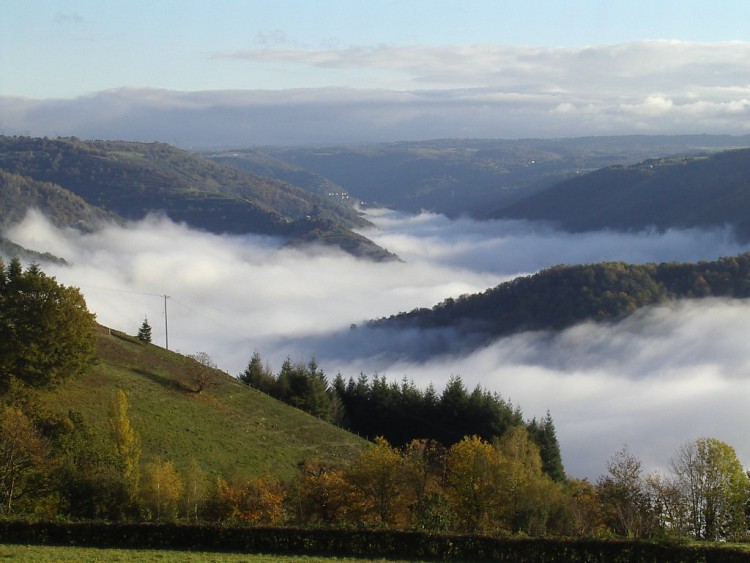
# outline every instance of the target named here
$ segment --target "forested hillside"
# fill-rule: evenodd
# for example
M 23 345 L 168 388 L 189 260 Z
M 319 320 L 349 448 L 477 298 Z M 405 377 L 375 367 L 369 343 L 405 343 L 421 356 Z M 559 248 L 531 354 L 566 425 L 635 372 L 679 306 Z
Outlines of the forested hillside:
M 294 240 L 319 242 L 343 246 L 352 253 L 377 259 L 386 259 L 394 257 L 350 229 L 368 224 L 361 217 L 332 198 L 323 198 L 283 181 L 257 176 L 209 161 L 197 155 L 160 143 L 139 143 L 112 141 L 81 141 L 77 139 L 47 139 L 16 137 L 0 137 L 0 169 L 16 177 L 24 177 L 25 198 L 7 200 L 3 203 L 16 216 L 33 206 L 45 207 L 45 199 L 37 189 L 32 194 L 30 181 L 45 182 L 49 192 L 53 183 L 59 200 L 63 190 L 71 192 L 69 199 L 83 200 L 91 206 L 103 209 L 127 219 L 140 219 L 150 212 L 161 212 L 175 221 L 183 221 L 193 227 L 217 233 L 252 233 L 276 235 Z M 69 216 L 68 205 L 51 208 Z
M 650 159 L 631 166 L 611 166 L 568 180 L 493 213 L 494 218 L 518 218 L 549 221 L 565 229 L 575 231 L 589 231 L 606 229 L 627 230 L 682 228 L 720 228 L 730 225 L 743 240 L 750 240 L 750 149 L 723 152 L 715 155 L 687 158 L 660 158 Z
M 85 200 L 71 192 L 53 183 L 35 180 L 27 176 L 10 173 L 0 169 L 0 214 L 3 226 L 22 220 L 28 208 L 36 208 L 47 216 L 54 225 L 61 226 L 75 226 L 81 230 L 91 231 L 104 220 L 114 220 L 116 216 L 101 209 L 88 204 Z
M 354 202 L 345 189 L 320 175 L 271 156 L 259 150 L 247 149 L 240 150 L 211 152 L 204 153 L 205 157 L 215 162 L 227 165 L 258 176 L 278 179 L 300 187 L 312 193 L 327 199 L 331 198 L 342 203 L 344 207 L 353 206 Z
M 419 309 L 376 321 L 375 325 L 425 328 L 448 327 L 459 329 L 464 333 L 480 333 L 488 335 L 500 335 L 525 330 L 561 329 L 586 320 L 614 320 L 629 314 L 641 307 L 679 298 L 699 298 L 712 296 L 736 298 L 750 298 L 750 252 L 739 256 L 692 264 L 675 263 L 632 265 L 619 262 L 555 267 L 541 271 L 531 276 L 520 277 L 479 294 L 469 295 L 447 300 L 431 309 Z
M 704 154 L 726 149 L 750 146 L 750 137 L 694 135 L 690 136 L 626 136 L 553 139 L 451 139 L 414 142 L 402 142 L 361 146 L 304 147 L 263 147 L 260 151 L 331 180 L 355 197 L 368 203 L 416 213 L 426 209 L 453 217 L 466 214 L 484 220 L 489 211 L 509 205 L 566 179 L 611 165 L 629 165 L 649 158 L 674 155 L 685 156 Z

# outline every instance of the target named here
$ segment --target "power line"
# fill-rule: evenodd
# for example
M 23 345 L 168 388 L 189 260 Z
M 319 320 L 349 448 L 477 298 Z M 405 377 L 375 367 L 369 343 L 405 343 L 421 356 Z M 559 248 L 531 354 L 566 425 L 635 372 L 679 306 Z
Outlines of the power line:
M 164 302 L 165 337 L 165 349 L 169 351 L 168 322 L 168 318 L 167 299 L 172 298 L 168 295 L 164 294 L 158 294 L 147 292 L 116 288 L 111 288 L 84 284 L 82 287 L 87 287 L 107 291 L 149 296 L 163 298 Z
M 170 299 L 201 317 L 205 319 L 234 336 L 242 337 L 243 335 L 239 333 L 235 330 L 218 321 L 213 317 L 206 313 L 172 296 L 165 294 L 160 294 L 135 290 L 89 285 L 82 286 L 100 290 L 156 297 L 163 299 L 164 303 L 165 331 L 165 348 L 169 350 L 168 331 L 168 314 L 167 299 Z

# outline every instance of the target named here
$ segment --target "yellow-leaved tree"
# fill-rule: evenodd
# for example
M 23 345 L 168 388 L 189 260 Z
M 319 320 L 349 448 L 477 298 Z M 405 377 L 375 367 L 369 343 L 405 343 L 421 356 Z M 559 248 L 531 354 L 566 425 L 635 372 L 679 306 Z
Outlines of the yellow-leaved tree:
M 467 436 L 451 447 L 448 453 L 448 478 L 452 503 L 455 517 L 459 526 L 466 532 L 483 532 L 495 529 L 500 506 L 500 493 L 502 485 L 500 477 L 500 457 L 496 449 L 490 444 L 477 436 Z
M 140 436 L 133 427 L 128 415 L 129 403 L 127 395 L 122 389 L 118 389 L 115 399 L 111 406 L 110 421 L 110 426 L 115 446 L 116 459 L 122 486 L 125 505 L 123 506 L 124 512 L 133 509 L 136 503 L 140 481 L 140 466 L 141 452 Z
M 340 469 L 320 460 L 311 460 L 304 463 L 301 469 L 301 477 L 298 490 L 299 497 L 300 515 L 306 522 L 320 523 L 328 525 L 340 523 L 345 519 L 348 510 L 351 487 L 344 477 L 344 472 Z
M 358 458 L 349 468 L 346 474 L 347 480 L 351 483 L 354 490 L 352 501 L 360 509 L 363 519 L 386 524 L 394 524 L 402 506 L 399 502 L 400 490 L 401 455 L 383 437 L 377 437 L 372 447 L 362 452 Z
M 500 515 L 504 525 L 515 533 L 522 532 L 531 535 L 545 535 L 547 528 L 547 522 L 554 505 L 560 496 L 559 487 L 542 471 L 542 461 L 538 446 L 530 438 L 529 431 L 523 426 L 514 426 L 507 430 L 503 436 L 494 444 L 500 456 L 501 504 Z
M 157 519 L 175 519 L 178 514 L 179 502 L 184 490 L 183 481 L 172 461 L 155 461 L 146 464 L 143 485 L 141 489 L 141 495 L 145 505 Z
M 39 496 L 50 491 L 49 482 L 51 464 L 49 459 L 50 451 L 49 445 L 40 435 L 26 415 L 18 408 L 7 406 L 0 413 L 0 502 L 0 511 L 8 514 L 13 513 L 17 503 L 23 500 L 33 504 Z

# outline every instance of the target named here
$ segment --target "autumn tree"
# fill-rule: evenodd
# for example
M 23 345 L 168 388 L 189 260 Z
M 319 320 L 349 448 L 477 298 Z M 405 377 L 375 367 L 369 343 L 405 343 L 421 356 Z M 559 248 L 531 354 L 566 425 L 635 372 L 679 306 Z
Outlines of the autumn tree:
M 16 377 L 32 385 L 39 386 L 58 382 L 67 377 L 83 373 L 94 360 L 96 340 L 94 315 L 88 311 L 85 301 L 78 290 L 58 284 L 54 277 L 45 275 L 35 263 L 24 271 L 16 258 L 6 268 L 4 262 L 0 260 L 0 347 L 0 381 L 7 384 L 10 378 Z
M 105 444 L 100 442 L 90 424 L 80 412 L 72 411 L 67 414 L 71 427 L 57 446 L 62 452 L 62 461 L 59 473 L 59 491 L 62 508 L 71 516 L 77 518 L 104 519 L 115 519 L 123 516 L 123 509 L 128 502 L 123 484 L 121 461 L 113 443 Z
M 515 533 L 522 532 L 532 535 L 545 535 L 548 519 L 558 492 L 558 488 L 548 475 L 544 473 L 542 461 L 538 446 L 532 439 L 524 426 L 514 426 L 494 443 L 500 457 L 499 470 L 501 487 L 499 492 L 500 504 L 499 511 L 506 525 Z
M 279 480 L 272 476 L 266 475 L 264 476 L 233 480 L 228 482 L 220 477 L 217 482 L 216 497 L 228 518 L 253 525 L 279 525 L 285 517 L 283 502 L 286 496 L 284 488 Z
M 187 356 L 195 362 L 188 369 L 189 376 L 193 385 L 193 392 L 200 393 L 208 387 L 212 377 L 212 371 L 218 367 L 212 357 L 207 352 L 199 352 Z
M 128 415 L 129 403 L 127 395 L 122 389 L 118 389 L 115 400 L 112 404 L 109 422 L 112 435 L 114 441 L 117 464 L 124 492 L 125 500 L 130 505 L 134 504 L 138 493 L 140 481 L 140 467 L 141 451 L 140 436 L 133 427 Z
M 499 494 L 501 489 L 500 472 L 500 457 L 493 446 L 477 436 L 468 436 L 451 447 L 448 453 L 448 480 L 454 513 L 463 531 L 472 532 L 489 531 L 494 524 L 498 510 Z
M 175 519 L 178 514 L 178 505 L 184 490 L 184 483 L 172 461 L 153 461 L 145 465 L 143 485 L 141 489 L 141 495 L 145 505 L 157 519 Z
M 654 513 L 655 506 L 651 488 L 643 473 L 641 461 L 632 454 L 626 445 L 610 459 L 607 465 L 607 474 L 599 479 L 597 483 L 597 493 L 603 508 L 606 523 L 613 532 L 629 538 L 641 538 L 650 534 L 657 525 Z
M 692 519 L 689 504 L 684 497 L 679 485 L 672 476 L 653 473 L 645 477 L 649 488 L 652 493 L 653 515 L 661 529 L 675 535 L 686 535 L 691 534 L 692 526 Z
M 358 458 L 347 470 L 346 477 L 358 494 L 356 501 L 365 517 L 374 519 L 378 522 L 384 524 L 394 524 L 399 510 L 398 503 L 400 492 L 401 457 L 398 451 L 394 448 L 382 437 L 378 437 L 372 447 L 363 451 Z
M 401 493 L 409 511 L 411 527 L 423 530 L 437 531 L 447 529 L 450 525 L 450 510 L 444 488 L 444 484 L 446 465 L 446 449 L 440 444 L 434 441 L 424 440 L 413 440 L 402 449 Z
M 183 513 L 189 518 L 199 521 L 202 507 L 206 499 L 208 486 L 206 476 L 195 458 L 191 458 L 186 470 L 184 472 L 184 492 L 182 500 L 183 508 Z
M 309 460 L 302 464 L 298 492 L 299 496 L 300 516 L 305 522 L 328 525 L 339 523 L 344 520 L 348 512 L 351 487 L 347 481 L 343 470 L 321 460 Z
M 582 538 L 597 536 L 601 525 L 601 507 L 595 485 L 584 479 L 567 479 L 563 486 L 562 505 L 556 528 L 557 535 L 564 535 Z
M 18 500 L 33 500 L 36 496 L 49 491 L 50 466 L 50 445 L 43 438 L 26 415 L 16 407 L 6 406 L 0 413 L 0 496 L 2 512 L 13 513 Z
M 745 512 L 750 498 L 750 484 L 734 449 L 729 445 L 714 438 L 701 438 L 680 447 L 670 462 L 673 483 L 687 506 L 690 517 L 690 531 L 695 538 L 709 540 L 728 539 L 747 531 L 747 525 Z

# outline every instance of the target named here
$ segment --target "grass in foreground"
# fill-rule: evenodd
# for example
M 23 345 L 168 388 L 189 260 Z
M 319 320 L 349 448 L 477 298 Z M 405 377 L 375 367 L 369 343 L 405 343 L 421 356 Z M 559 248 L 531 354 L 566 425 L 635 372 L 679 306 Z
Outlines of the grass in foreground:
M 174 562 L 233 563 L 360 563 L 394 561 L 384 559 L 335 558 L 298 556 L 286 556 L 255 554 L 150 550 L 105 549 L 79 547 L 0 545 L 0 560 L 27 561 L 37 563 L 51 563 L 112 562 L 143 563 L 152 562 L 169 563 Z M 415 563 L 412 559 L 409 563 Z

